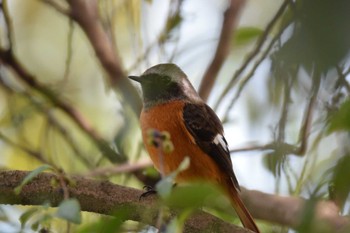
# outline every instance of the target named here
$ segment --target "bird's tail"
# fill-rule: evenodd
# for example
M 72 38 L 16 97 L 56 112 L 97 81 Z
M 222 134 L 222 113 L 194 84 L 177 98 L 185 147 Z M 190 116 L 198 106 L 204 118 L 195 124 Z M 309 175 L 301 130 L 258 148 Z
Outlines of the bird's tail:
M 260 232 L 253 218 L 244 204 L 241 198 L 238 190 L 231 184 L 229 189 L 230 199 L 232 205 L 241 221 L 244 227 L 254 232 L 259 233 L 261 233 Z

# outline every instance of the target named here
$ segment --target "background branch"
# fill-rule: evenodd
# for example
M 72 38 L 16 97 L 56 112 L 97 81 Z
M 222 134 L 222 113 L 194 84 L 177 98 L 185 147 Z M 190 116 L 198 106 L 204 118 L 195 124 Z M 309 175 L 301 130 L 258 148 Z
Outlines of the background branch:
M 240 76 L 243 72 L 253 60 L 259 53 L 265 43 L 268 36 L 270 32 L 276 24 L 287 8 L 290 3 L 290 0 L 285 0 L 270 22 L 268 24 L 262 35 L 260 37 L 254 49 L 250 52 L 245 60 L 239 69 L 235 72 L 233 76 L 217 100 L 214 106 L 214 109 L 217 109 L 219 104 L 222 101 L 232 88 L 237 82 Z
M 231 0 L 228 9 L 225 11 L 219 40 L 214 57 L 211 63 L 208 67 L 202 79 L 198 92 L 201 97 L 206 102 L 214 85 L 218 74 L 224 62 L 228 55 L 230 50 L 231 40 L 234 33 L 234 28 L 237 23 L 238 16 L 240 15 L 240 12 L 244 5 L 245 1 L 243 0 Z
M 101 64 L 109 76 L 110 83 L 115 87 L 119 86 L 118 89 L 125 99 L 128 99 L 134 111 L 138 116 L 140 113 L 142 105 L 139 94 L 126 77 L 113 45 L 113 44 L 107 33 L 104 29 L 99 17 L 98 6 L 98 2 L 94 0 L 87 1 L 83 0 L 68 0 L 71 8 L 71 16 L 75 22 L 77 22 L 85 33 L 91 44 Z
M 8 50 L 0 49 L 0 63 L 5 65 L 9 67 L 16 73 L 18 78 L 20 79 L 30 87 L 37 91 L 48 99 L 53 105 L 61 110 L 67 114 L 77 125 L 96 145 L 111 161 L 125 161 L 125 158 L 118 154 L 109 147 L 109 143 L 104 140 L 90 124 L 84 116 L 75 108 L 57 97 L 56 93 L 55 93 L 43 85 L 38 82 L 22 65 L 13 54 L 12 50 Z

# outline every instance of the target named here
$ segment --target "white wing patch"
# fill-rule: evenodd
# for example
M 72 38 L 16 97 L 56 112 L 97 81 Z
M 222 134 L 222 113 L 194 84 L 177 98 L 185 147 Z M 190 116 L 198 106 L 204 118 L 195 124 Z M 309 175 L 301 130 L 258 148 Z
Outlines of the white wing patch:
M 220 145 L 223 149 L 224 148 L 225 151 L 229 151 L 228 148 L 227 142 L 226 141 L 223 136 L 224 135 L 218 134 L 217 134 L 214 139 L 213 141 L 216 145 Z

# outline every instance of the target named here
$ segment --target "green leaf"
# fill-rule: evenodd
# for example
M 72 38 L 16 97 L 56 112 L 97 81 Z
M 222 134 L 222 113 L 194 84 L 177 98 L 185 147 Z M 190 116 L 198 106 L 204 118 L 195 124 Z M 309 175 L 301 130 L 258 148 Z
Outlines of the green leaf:
M 336 202 L 337 206 L 341 208 L 344 206 L 349 195 L 350 191 L 350 179 L 349 181 L 350 173 L 350 155 L 346 155 L 340 159 L 339 160 L 334 168 L 333 172 L 334 172 L 332 180 L 333 184 L 333 191 L 331 194 L 332 200 Z
M 301 218 L 301 222 L 299 226 L 297 228 L 298 232 L 303 233 L 307 233 L 316 232 L 312 230 L 312 226 L 313 220 L 315 216 L 315 210 L 317 202 L 317 200 L 315 199 L 311 199 L 307 201 L 304 207 L 303 212 Z
M 81 210 L 80 205 L 77 199 L 73 198 L 70 199 L 64 200 L 63 200 L 58 207 L 58 209 L 56 213 L 56 216 L 60 218 L 68 221 L 73 223 L 80 224 L 81 222 Z
M 28 220 L 36 213 L 38 212 L 39 208 L 35 207 L 34 207 L 32 208 L 31 208 L 26 211 L 21 215 L 19 219 L 21 223 L 21 228 L 23 229 Z
M 350 22 L 350 15 L 347 10 L 350 9 L 350 1 L 346 0 L 330 1 L 309 0 L 307 1 L 295 1 L 300 2 L 300 6 L 293 7 L 294 23 L 292 34 L 282 45 L 275 54 L 281 62 L 287 66 L 303 66 L 306 72 L 310 73 L 318 72 L 322 73 L 334 68 L 338 64 L 342 64 L 350 52 L 350 28 L 346 22 Z
M 53 216 L 50 214 L 45 214 L 41 215 L 39 219 L 38 219 L 31 225 L 31 229 L 35 231 L 38 231 L 39 227 L 43 225 L 51 220 L 52 220 Z
M 193 212 L 188 210 L 186 211 L 182 211 L 181 213 L 171 220 L 171 222 L 167 225 L 166 229 L 166 233 L 174 233 L 183 232 L 183 228 L 186 220 L 192 213 Z
M 187 209 L 196 209 L 200 208 L 204 206 L 219 210 L 226 212 L 227 211 L 232 211 L 231 206 L 228 199 L 221 189 L 217 186 L 210 183 L 199 182 L 197 183 L 192 183 L 188 185 L 175 187 L 170 195 L 164 199 L 166 205 L 174 208 Z
M 50 169 L 54 170 L 53 169 L 50 165 L 44 164 L 46 165 L 43 165 L 30 172 L 23 180 L 20 185 L 17 186 L 14 190 L 15 194 L 18 195 L 21 191 L 23 187 L 24 186 L 34 179 L 35 177 L 44 171 Z
M 159 179 L 160 175 L 158 171 L 152 166 L 148 167 L 143 170 L 143 174 L 148 177 L 156 179 Z
M 339 131 L 350 131 L 350 100 L 347 100 L 341 105 L 338 111 L 331 116 L 328 130 L 329 134 L 330 132 Z
M 132 208 L 126 207 L 127 206 L 119 208 L 118 207 L 118 211 L 113 214 L 113 218 L 107 217 L 101 217 L 98 221 L 87 224 L 83 224 L 85 225 L 76 233 L 86 233 L 99 232 L 108 233 L 125 232 L 120 230 L 124 222 L 129 219 L 133 212 Z
M 239 45 L 247 43 L 254 39 L 255 39 L 262 34 L 263 30 L 260 29 L 255 27 L 242 27 L 238 29 L 237 29 L 234 36 L 234 43 Z
M 33 231 L 37 231 L 40 225 L 40 221 L 38 221 L 34 222 L 31 226 L 31 228 Z

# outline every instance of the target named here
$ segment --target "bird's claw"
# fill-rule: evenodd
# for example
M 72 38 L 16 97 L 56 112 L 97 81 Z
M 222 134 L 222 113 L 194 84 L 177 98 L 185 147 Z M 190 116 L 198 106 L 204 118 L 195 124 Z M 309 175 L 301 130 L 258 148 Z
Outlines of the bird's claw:
M 143 191 L 144 190 L 146 191 L 140 195 L 139 200 L 140 200 L 147 197 L 151 195 L 157 194 L 157 192 L 152 186 L 146 185 L 143 187 Z

